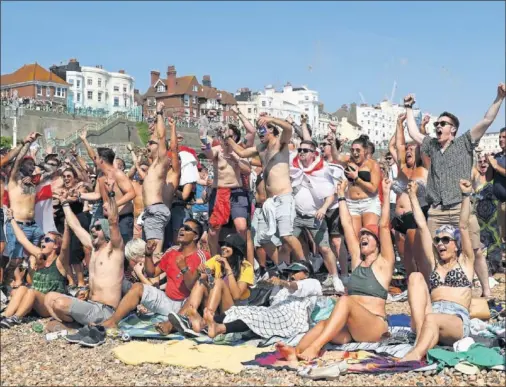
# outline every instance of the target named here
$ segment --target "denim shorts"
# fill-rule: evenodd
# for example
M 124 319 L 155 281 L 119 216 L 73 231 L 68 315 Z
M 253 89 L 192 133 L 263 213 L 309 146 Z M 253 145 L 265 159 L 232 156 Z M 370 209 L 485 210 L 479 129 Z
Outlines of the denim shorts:
M 446 301 L 437 301 L 432 303 L 432 313 L 437 313 L 444 314 L 455 315 L 461 318 L 463 323 L 463 334 L 462 338 L 468 337 L 470 333 L 470 316 L 469 312 L 466 308 L 461 305 L 454 302 Z
M 10 259 L 20 258 L 24 258 L 24 249 L 22 245 L 18 242 L 15 236 L 11 223 L 10 222 L 6 224 L 6 228 L 7 246 L 6 245 L 7 255 Z M 30 224 L 25 223 L 25 224 L 18 222 L 18 224 L 24 233 L 27 239 L 35 246 L 39 246 L 41 240 L 45 235 L 42 229 L 34 222 Z
M 0 208 L 0 242 L 5 242 L 6 240 L 4 232 L 4 215 L 3 210 L 4 209 Z
M 356 200 L 346 199 L 347 205 L 349 209 L 350 215 L 355 216 L 361 216 L 366 213 L 372 213 L 378 216 L 381 216 L 381 203 L 378 195 L 368 198 Z

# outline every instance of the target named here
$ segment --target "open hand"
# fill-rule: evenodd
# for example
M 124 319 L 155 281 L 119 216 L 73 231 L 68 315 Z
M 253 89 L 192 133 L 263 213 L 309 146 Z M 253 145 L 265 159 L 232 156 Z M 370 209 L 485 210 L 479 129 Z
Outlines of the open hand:
M 79 135 L 79 137 L 82 141 L 86 140 L 87 136 L 87 130 L 84 126 L 84 128 L 82 128 L 78 135 Z
M 157 112 L 162 111 L 163 111 L 163 109 L 165 106 L 164 102 L 160 101 L 157 104 L 156 110 Z
M 430 116 L 429 115 L 425 115 L 422 120 L 422 125 L 426 125 L 428 124 L 430 120 Z

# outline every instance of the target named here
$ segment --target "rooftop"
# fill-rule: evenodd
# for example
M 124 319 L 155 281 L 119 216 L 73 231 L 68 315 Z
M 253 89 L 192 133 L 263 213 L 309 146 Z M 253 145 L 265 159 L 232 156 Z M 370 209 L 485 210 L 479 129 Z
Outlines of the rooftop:
M 58 83 L 69 87 L 69 84 L 61 78 L 55 74 L 47 70 L 41 66 L 37 63 L 32 64 L 27 64 L 10 74 L 5 74 L 0 77 L 0 84 L 3 86 L 7 85 L 20 83 L 34 81 Z

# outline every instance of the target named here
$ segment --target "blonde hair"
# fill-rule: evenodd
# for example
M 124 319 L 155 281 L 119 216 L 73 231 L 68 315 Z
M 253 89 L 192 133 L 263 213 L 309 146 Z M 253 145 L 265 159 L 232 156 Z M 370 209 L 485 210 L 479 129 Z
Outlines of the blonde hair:
M 146 243 L 143 239 L 137 238 L 129 241 L 125 246 L 125 258 L 128 260 L 135 258 L 133 257 L 144 256 Z

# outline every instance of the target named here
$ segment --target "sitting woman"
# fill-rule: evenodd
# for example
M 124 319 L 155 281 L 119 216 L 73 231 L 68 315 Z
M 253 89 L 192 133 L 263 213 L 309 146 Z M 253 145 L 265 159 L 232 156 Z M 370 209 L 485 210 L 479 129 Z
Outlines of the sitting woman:
M 173 313 L 169 314 L 169 321 L 157 325 L 157 329 L 162 333 L 166 334 L 175 329 L 181 333 L 193 334 L 189 328 L 198 334 L 202 328 L 202 319 L 198 312 L 201 305 L 207 305 L 205 313 L 212 316 L 218 308 L 223 313 L 240 300 L 246 300 L 250 294 L 249 288 L 254 284 L 254 273 L 252 265 L 245 259 L 246 245 L 240 234 L 229 234 L 221 244 L 221 255 L 214 256 L 205 263 L 199 266 L 200 279 L 194 286 L 189 297 L 178 314 Z
M 257 335 L 266 339 L 274 336 L 287 338 L 303 332 L 307 332 L 312 311 L 315 305 L 317 296 L 322 296 L 322 288 L 320 282 L 313 277 L 313 270 L 309 261 L 297 261 L 283 271 L 289 274 L 289 281 L 274 277 L 268 280 L 273 286 L 270 298 L 270 306 L 234 306 L 223 314 L 217 315 L 205 314 L 205 322 L 207 326 L 207 333 L 209 337 L 213 338 L 220 334 L 239 333 L 251 330 Z
M 411 310 L 412 327 L 415 331 L 417 339 L 414 347 L 401 361 L 421 360 L 429 350 L 439 343 L 451 346 L 455 342 L 469 335 L 470 331 L 470 317 L 469 312 L 472 296 L 472 285 L 469 279 L 474 277 L 474 254 L 468 229 L 468 224 L 470 212 L 470 197 L 472 193 L 472 186 L 469 181 L 461 180 L 460 185 L 463 197 L 459 226 L 460 230 L 448 225 L 443 225 L 436 231 L 436 235 L 433 240 L 417 198 L 417 185 L 413 182 L 409 183 L 408 190 L 418 228 L 420 229 L 424 253 L 432 270 L 430 275 L 428 288 L 422 273 L 411 273 L 408 284 L 408 299 Z
M 40 317 L 51 317 L 44 304 L 45 294 L 52 291 L 66 294 L 67 276 L 69 268 L 70 229 L 65 223 L 63 237 L 57 232 L 48 232 L 42 240 L 40 247 L 33 245 L 28 239 L 17 223 L 12 217 L 12 213 L 9 209 L 6 221 L 10 221 L 17 240 L 30 255 L 29 262 L 28 277 L 31 287 L 21 286 L 14 290 L 11 300 L 3 314 L 0 324 L 1 328 L 8 328 L 21 323 L 23 318 L 34 309 Z
M 350 151 L 351 154 L 350 159 L 345 168 L 345 173 L 346 177 L 350 183 L 346 198 L 348 207 L 352 218 L 355 233 L 357 236 L 364 225 L 377 224 L 381 213 L 381 205 L 378 193 L 381 177 L 381 173 L 378 163 L 371 158 L 367 159 L 368 152 L 368 136 L 361 136 L 353 142 Z
M 359 237 L 355 234 L 345 195 L 347 183 L 345 179 L 339 184 L 337 189 L 341 222 L 344 230 L 345 240 L 351 256 L 352 273 L 350 277 L 348 288 L 348 295 L 340 297 L 329 319 L 320 322 L 304 336 L 296 348 L 279 345 L 278 350 L 289 360 L 303 359 L 311 360 L 319 356 L 321 350 L 327 343 L 344 344 L 354 341 L 361 342 L 377 342 L 388 330 L 385 308 L 389 285 L 392 277 L 395 258 L 390 230 L 389 218 L 390 206 L 389 199 L 383 202 L 382 213 L 379 227 L 375 224 L 367 225 L 360 230 Z M 381 184 L 386 198 L 390 192 L 391 181 L 385 178 Z

